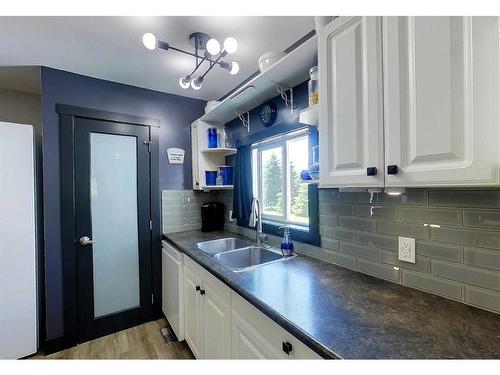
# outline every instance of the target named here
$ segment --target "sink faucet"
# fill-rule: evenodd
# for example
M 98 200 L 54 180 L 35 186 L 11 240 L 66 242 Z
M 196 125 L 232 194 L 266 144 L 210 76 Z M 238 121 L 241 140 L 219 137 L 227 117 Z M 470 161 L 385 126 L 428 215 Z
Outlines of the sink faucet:
M 262 246 L 267 239 L 267 236 L 263 233 L 262 228 L 262 215 L 261 204 L 258 198 L 254 198 L 252 202 L 251 214 L 250 217 L 249 226 L 256 228 L 256 242 L 257 246 Z

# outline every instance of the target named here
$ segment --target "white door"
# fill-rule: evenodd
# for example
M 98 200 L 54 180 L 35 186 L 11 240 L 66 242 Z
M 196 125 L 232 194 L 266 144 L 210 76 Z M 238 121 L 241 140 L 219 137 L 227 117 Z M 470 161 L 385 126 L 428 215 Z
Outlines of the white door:
M 319 34 L 319 69 L 321 93 L 320 136 L 320 187 L 382 187 L 384 183 L 382 84 L 382 70 L 381 21 L 380 17 L 339 17 L 323 28 Z
M 202 284 L 201 279 L 188 267 L 184 265 L 184 305 L 185 317 L 184 322 L 185 326 L 184 333 L 185 339 L 194 355 L 197 358 L 201 358 L 202 340 L 202 297 L 200 293 Z
M 283 359 L 282 353 L 278 352 L 273 345 L 266 340 L 254 327 L 235 311 L 233 309 L 232 316 L 232 329 L 231 352 L 231 358 L 236 359 Z
M 386 186 L 470 186 L 499 184 L 498 161 L 499 133 L 498 104 L 499 67 L 498 62 L 499 46 L 497 17 L 383 17 L 385 137 Z
M 208 359 L 227 359 L 231 358 L 231 312 L 230 301 L 225 301 L 223 297 L 218 295 L 215 288 L 211 288 L 209 284 L 204 281 L 202 290 L 203 300 L 203 358 Z

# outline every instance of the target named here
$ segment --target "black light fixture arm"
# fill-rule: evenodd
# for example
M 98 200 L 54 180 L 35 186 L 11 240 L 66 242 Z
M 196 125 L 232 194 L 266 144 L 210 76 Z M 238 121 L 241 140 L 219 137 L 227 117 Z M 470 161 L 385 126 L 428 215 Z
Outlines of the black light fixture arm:
M 198 65 L 197 63 L 197 67 L 204 61 L 209 61 L 211 65 L 210 70 L 212 67 L 212 65 L 216 64 L 223 68 L 228 69 L 230 65 L 229 63 L 224 61 L 220 61 L 221 57 L 223 57 L 221 52 L 221 55 L 216 59 L 218 60 L 212 60 L 209 56 L 207 59 L 207 56 L 202 56 L 197 53 L 198 52 L 194 53 L 177 48 L 172 46 L 168 43 L 163 41 L 158 40 L 157 45 L 158 48 L 165 50 L 172 50 L 185 54 L 192 56 L 198 59 L 202 59 L 202 60 Z M 192 75 L 195 72 L 193 71 Z M 224 56 L 226 55 L 225 53 Z

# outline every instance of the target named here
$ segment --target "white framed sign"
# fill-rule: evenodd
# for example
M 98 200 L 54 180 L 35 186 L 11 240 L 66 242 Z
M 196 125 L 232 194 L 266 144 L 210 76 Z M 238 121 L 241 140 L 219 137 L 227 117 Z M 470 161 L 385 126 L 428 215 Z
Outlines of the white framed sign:
M 185 150 L 180 148 L 169 148 L 168 150 L 167 148 L 167 153 L 169 164 L 183 164 L 184 162 Z

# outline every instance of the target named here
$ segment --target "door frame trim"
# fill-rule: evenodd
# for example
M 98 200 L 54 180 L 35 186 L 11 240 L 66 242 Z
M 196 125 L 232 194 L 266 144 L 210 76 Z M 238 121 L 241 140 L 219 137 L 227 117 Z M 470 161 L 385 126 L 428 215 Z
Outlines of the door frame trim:
M 61 206 L 61 232 L 63 283 L 63 321 L 64 333 L 58 340 L 57 349 L 61 350 L 78 344 L 78 312 L 77 279 L 77 262 L 75 236 L 76 222 L 76 215 L 74 202 L 75 194 L 75 180 L 74 159 L 75 153 L 74 138 L 75 118 L 84 118 L 124 123 L 139 126 L 148 126 L 151 143 L 150 170 L 150 211 L 152 223 L 151 238 L 152 288 L 153 300 L 151 320 L 161 316 L 161 222 L 159 178 L 159 120 L 154 119 L 61 104 L 56 104 L 56 111 L 59 115 L 60 140 Z

